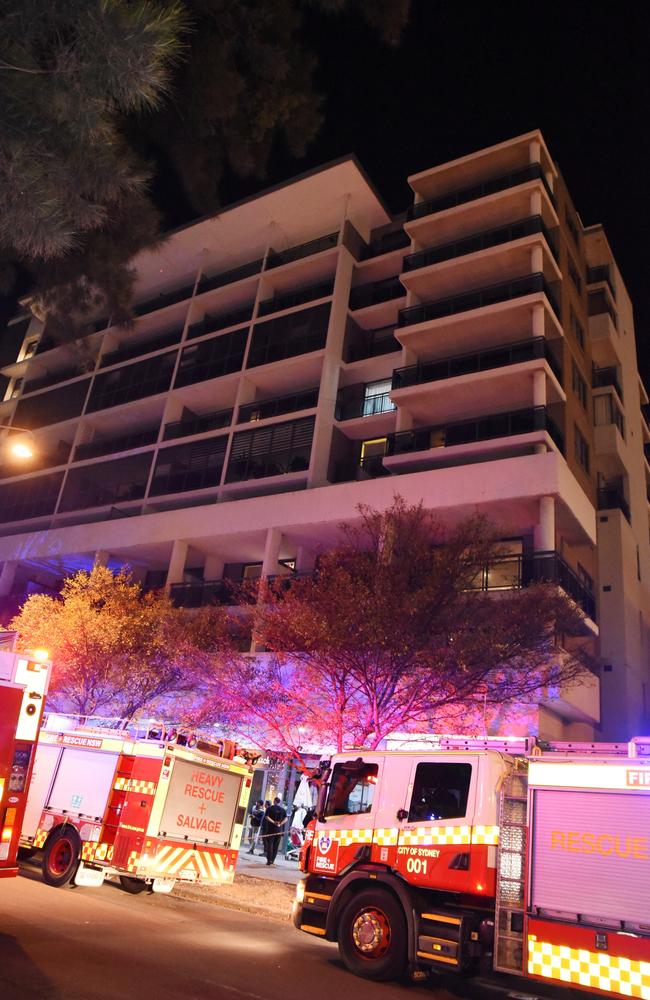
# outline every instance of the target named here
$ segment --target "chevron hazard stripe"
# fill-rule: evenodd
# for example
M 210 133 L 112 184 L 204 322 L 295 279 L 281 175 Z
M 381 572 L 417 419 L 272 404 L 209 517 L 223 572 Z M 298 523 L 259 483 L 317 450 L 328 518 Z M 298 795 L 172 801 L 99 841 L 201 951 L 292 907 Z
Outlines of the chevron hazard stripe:
M 176 847 L 167 845 L 160 848 L 153 860 L 148 866 L 148 873 L 154 876 L 182 877 L 182 872 L 187 869 L 193 869 L 197 873 L 199 880 L 211 881 L 228 882 L 232 881 L 233 872 L 225 867 L 224 861 L 219 853 L 190 848 Z

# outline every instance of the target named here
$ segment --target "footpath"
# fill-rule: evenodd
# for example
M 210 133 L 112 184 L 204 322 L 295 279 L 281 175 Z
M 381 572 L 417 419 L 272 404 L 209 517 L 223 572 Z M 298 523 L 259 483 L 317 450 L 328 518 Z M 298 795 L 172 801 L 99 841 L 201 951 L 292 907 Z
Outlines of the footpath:
M 173 896 L 209 903 L 285 921 L 290 919 L 292 902 L 295 896 L 295 887 L 301 876 L 295 861 L 287 861 L 278 856 L 274 867 L 267 867 L 265 857 L 241 852 L 239 857 L 233 884 L 214 887 L 177 884 L 173 891 Z

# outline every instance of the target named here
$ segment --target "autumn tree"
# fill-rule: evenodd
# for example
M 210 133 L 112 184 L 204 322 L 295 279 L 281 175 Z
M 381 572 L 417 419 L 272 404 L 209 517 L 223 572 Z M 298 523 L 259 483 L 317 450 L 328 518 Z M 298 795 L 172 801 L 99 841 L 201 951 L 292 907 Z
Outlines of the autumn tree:
M 558 637 L 584 633 L 583 613 L 555 584 L 542 582 L 493 594 L 476 587 L 479 576 L 504 555 L 494 526 L 478 515 L 447 529 L 422 505 L 409 506 L 398 496 L 385 512 L 361 506 L 359 522 L 342 528 L 342 542 L 335 550 L 322 554 L 313 578 L 270 583 L 255 610 L 254 630 L 268 652 L 263 656 L 232 664 L 222 677 L 214 711 L 239 714 L 239 724 L 295 750 L 308 739 L 335 746 L 353 745 L 375 747 L 389 733 L 422 724 L 435 730 L 443 719 L 482 706 L 537 700 L 543 691 L 560 683 L 578 683 L 583 673 L 582 662 L 558 646 Z
M 203 659 L 209 652 L 212 657 L 221 647 L 221 619 L 213 616 L 210 608 L 188 618 L 161 592 L 145 593 L 125 569 L 115 574 L 97 564 L 90 572 L 80 571 L 65 580 L 59 599 L 44 595 L 31 595 L 8 628 L 18 631 L 20 648 L 47 648 L 54 663 L 50 700 L 55 708 L 87 715 L 99 713 L 128 719 L 164 696 L 184 694 L 189 697 L 197 683 Z

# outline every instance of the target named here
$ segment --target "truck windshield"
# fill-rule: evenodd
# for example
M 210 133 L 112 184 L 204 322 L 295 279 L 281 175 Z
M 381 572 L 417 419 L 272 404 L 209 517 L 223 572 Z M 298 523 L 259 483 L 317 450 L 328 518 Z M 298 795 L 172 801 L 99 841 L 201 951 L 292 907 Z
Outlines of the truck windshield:
M 360 760 L 349 762 L 337 763 L 332 770 L 325 809 L 325 816 L 368 813 L 371 809 L 375 787 L 377 782 L 378 765 L 374 763 L 367 763 Z

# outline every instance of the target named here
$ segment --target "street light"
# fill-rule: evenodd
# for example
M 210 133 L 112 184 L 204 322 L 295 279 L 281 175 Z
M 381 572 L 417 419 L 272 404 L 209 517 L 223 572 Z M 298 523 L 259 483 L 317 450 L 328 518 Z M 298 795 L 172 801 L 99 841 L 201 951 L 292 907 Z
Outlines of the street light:
M 6 429 L 20 432 L 21 437 L 16 440 L 12 443 L 8 444 L 8 448 L 13 457 L 23 460 L 29 460 L 35 457 L 36 450 L 34 446 L 35 438 L 33 432 L 29 429 L 18 427 L 14 425 L 0 424 L 0 429 Z

